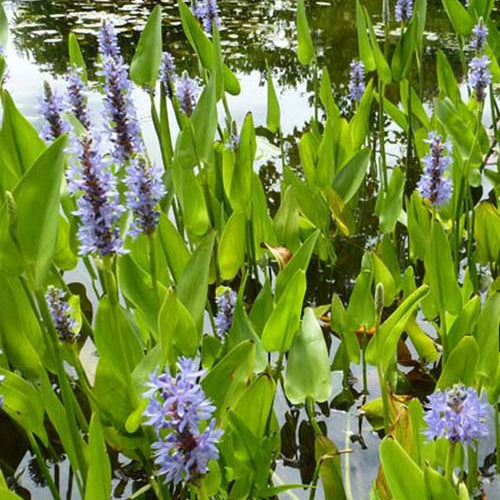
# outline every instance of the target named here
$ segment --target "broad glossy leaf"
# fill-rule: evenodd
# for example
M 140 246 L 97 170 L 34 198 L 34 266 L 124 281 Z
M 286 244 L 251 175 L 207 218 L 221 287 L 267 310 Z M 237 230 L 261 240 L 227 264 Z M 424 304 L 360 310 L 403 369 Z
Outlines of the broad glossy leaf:
M 340 196 L 346 205 L 356 193 L 363 182 L 370 161 L 371 153 L 371 148 L 364 148 L 353 156 L 350 161 L 337 172 L 333 180 L 333 188 Z
M 156 5 L 152 11 L 142 32 L 137 45 L 135 53 L 130 65 L 130 75 L 133 82 L 139 86 L 147 86 L 154 89 L 157 81 L 162 55 L 162 40 L 161 17 L 161 5 Z
M 276 133 L 280 128 L 280 107 L 275 88 L 273 82 L 272 77 L 272 73 L 270 69 L 268 69 L 267 74 L 267 117 L 266 124 L 267 122 L 267 127 L 272 133 Z
M 460 498 L 453 487 L 447 479 L 441 474 L 428 465 L 424 467 L 425 481 L 428 486 L 429 500 L 460 500 Z
M 362 269 L 356 280 L 356 282 L 350 296 L 347 309 L 346 326 L 349 331 L 355 331 L 361 328 L 371 329 L 375 322 L 375 305 L 371 289 L 373 281 L 373 271 L 369 269 Z
M 424 476 L 423 472 L 398 442 L 390 437 L 385 437 L 380 446 L 380 458 L 385 478 L 394 498 L 403 500 L 422 500 L 427 498 L 425 489 Z
M 337 105 L 334 99 L 332 89 L 332 85 L 328 71 L 328 67 L 323 67 L 321 79 L 320 84 L 320 98 L 328 117 L 336 118 L 340 117 L 340 110 Z
M 158 236 L 167 262 L 173 277 L 174 282 L 178 282 L 189 260 L 190 255 L 185 242 L 178 230 L 166 215 L 161 213 L 158 229 Z
M 440 96 L 449 98 L 452 102 L 456 103 L 461 101 L 460 89 L 459 89 L 457 81 L 452 68 L 444 52 L 439 50 L 437 54 L 437 71 Z
M 369 122 L 374 94 L 373 89 L 373 81 L 371 78 L 367 85 L 353 118 L 349 124 L 349 131 L 352 141 L 352 147 L 349 153 L 349 157 L 354 153 L 359 151 L 363 147 L 369 128 Z
M 298 45 L 298 58 L 300 63 L 304 65 L 309 65 L 316 56 L 314 46 L 312 40 L 307 18 L 304 0 L 298 0 L 297 5 L 297 16 L 296 21 Z
M 500 263 L 500 214 L 497 208 L 489 202 L 482 202 L 476 207 L 475 212 L 474 237 L 476 242 L 480 262 L 484 265 L 492 262 Z
M 388 187 L 386 192 L 379 194 L 376 206 L 376 212 L 379 217 L 380 230 L 384 233 L 391 233 L 394 229 L 397 221 L 401 213 L 402 207 L 402 201 L 404 189 L 405 177 L 401 169 L 397 167 L 392 170 L 392 172 Z
M 16 205 L 15 226 L 14 231 L 19 247 L 15 246 L 10 234 L 8 209 L 5 205 L 0 212 L 0 266 L 5 268 L 14 273 L 20 273 L 20 258 L 37 285 L 41 284 L 46 274 L 55 250 L 57 238 L 59 211 L 59 195 L 64 166 L 64 149 L 66 145 L 66 137 L 62 136 L 43 152 L 32 167 L 28 170 L 14 190 L 13 195 Z
M 451 386 L 456 383 L 461 382 L 468 386 L 472 384 L 475 375 L 479 357 L 479 349 L 478 344 L 474 338 L 470 336 L 464 336 L 449 356 L 435 388 L 443 390 Z
M 0 392 L 4 398 L 4 402 L 2 409 L 28 433 L 35 433 L 47 447 L 48 442 L 48 437 L 44 425 L 44 417 L 45 413 L 43 401 L 40 393 L 28 382 L 15 373 L 0 368 L 0 375 L 5 377 L 1 384 Z
M 328 352 L 321 328 L 311 308 L 306 308 L 301 328 L 296 336 L 290 348 L 286 370 L 284 388 L 288 399 L 294 404 L 304 403 L 307 397 L 319 402 L 327 401 L 331 394 L 332 388 L 332 378 Z
M 262 336 L 262 346 L 268 351 L 277 351 L 284 352 L 288 351 L 299 328 L 302 305 L 306 289 L 306 281 L 305 272 L 299 268 L 290 280 L 286 288 L 277 302 L 264 328 Z
M 210 263 L 215 237 L 215 233 L 211 233 L 202 241 L 191 257 L 185 268 L 184 272 L 177 285 L 177 295 L 181 301 L 191 313 L 197 328 L 198 335 L 201 335 L 205 308 L 206 304 Z
M 497 354 L 499 350 L 499 338 L 498 334 L 500 322 L 500 292 L 495 292 L 487 298 L 477 322 L 477 332 L 476 339 L 478 343 L 479 351 L 479 361 L 477 369 L 477 373 L 492 382 L 496 374 L 498 359 Z
M 451 253 L 451 248 L 440 222 L 436 221 L 432 224 L 431 237 L 425 257 L 426 274 L 430 287 L 430 291 L 436 302 L 439 310 L 446 310 L 454 314 L 459 314 L 462 308 L 462 298 L 455 274 L 454 265 Z
M 474 25 L 474 21 L 464 6 L 460 2 L 459 0 L 442 0 L 443 5 L 446 12 L 455 31 L 459 35 L 464 36 L 469 35 Z
M 427 285 L 422 285 L 408 296 L 389 317 L 386 319 L 368 345 L 366 352 L 366 361 L 372 365 L 381 364 L 384 370 L 388 367 L 395 356 L 398 341 L 408 321 L 415 311 L 422 299 L 427 295 L 429 288 Z
M 111 467 L 107 452 L 103 431 L 97 414 L 93 414 L 90 425 L 89 438 L 89 465 L 85 491 L 85 500 L 109 500 L 111 493 Z
M 243 265 L 245 261 L 245 252 L 247 239 L 246 228 L 246 215 L 242 212 L 234 212 L 225 225 L 219 242 L 218 251 L 218 260 L 220 275 L 223 280 L 230 280 L 234 278 L 239 270 Z

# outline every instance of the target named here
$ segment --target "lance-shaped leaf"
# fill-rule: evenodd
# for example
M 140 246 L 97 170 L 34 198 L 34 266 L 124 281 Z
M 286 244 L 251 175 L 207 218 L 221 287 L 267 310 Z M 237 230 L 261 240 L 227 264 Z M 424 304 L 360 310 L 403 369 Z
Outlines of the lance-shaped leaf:
M 93 414 L 91 421 L 89 435 L 89 465 L 85 493 L 85 500 L 108 500 L 111 495 L 111 468 L 109 459 L 107 453 L 103 430 L 97 414 Z
M 298 51 L 298 58 L 300 63 L 304 65 L 309 65 L 315 57 L 316 55 L 309 28 L 307 18 L 305 7 L 304 0 L 298 0 L 297 7 L 297 17 L 296 21 L 297 25 Z
M 284 385 L 286 396 L 293 404 L 305 403 L 306 397 L 319 402 L 327 401 L 331 394 L 332 384 L 329 358 L 327 348 L 322 331 L 312 309 L 306 308 L 300 331 L 295 337 L 289 352 Z
M 267 122 L 267 127 L 272 133 L 276 133 L 280 128 L 280 108 L 279 103 L 274 86 L 272 78 L 272 73 L 269 68 L 267 71 L 267 117 L 266 124 Z
M 150 88 L 154 88 L 156 83 L 161 62 L 162 52 L 161 10 L 161 5 L 156 5 L 150 15 L 142 32 L 133 58 L 130 67 L 130 75 L 133 82 L 139 86 L 146 86 Z

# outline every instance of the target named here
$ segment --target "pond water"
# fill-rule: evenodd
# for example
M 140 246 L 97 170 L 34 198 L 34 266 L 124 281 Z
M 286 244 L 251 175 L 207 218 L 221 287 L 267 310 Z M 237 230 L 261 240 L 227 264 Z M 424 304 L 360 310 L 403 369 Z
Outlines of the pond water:
M 265 125 L 267 109 L 265 79 L 266 63 L 272 68 L 282 111 L 282 126 L 291 164 L 297 163 L 294 139 L 312 116 L 312 81 L 310 72 L 297 61 L 294 23 L 296 2 L 291 0 L 219 0 L 222 20 L 222 44 L 227 63 L 238 74 L 242 90 L 239 96 L 228 98 L 234 118 L 240 123 L 248 111 L 252 111 L 257 128 Z M 103 18 L 111 19 L 117 27 L 125 60 L 130 61 L 143 25 L 155 2 L 145 1 L 78 0 L 74 1 L 4 1 L 11 28 L 9 44 L 6 51 L 9 66 L 8 89 L 23 112 L 35 123 L 39 123 L 38 106 L 44 79 L 59 85 L 58 79 L 67 69 L 67 41 L 70 31 L 76 32 L 89 68 L 95 63 L 97 49 L 96 34 Z M 326 423 L 329 435 L 340 448 L 351 448 L 349 458 L 353 499 L 368 499 L 369 484 L 377 474 L 379 437 L 364 420 L 359 419 L 360 394 L 362 389 L 361 374 L 358 370 L 342 391 L 342 373 L 335 372 L 334 398 L 330 407 L 324 404 L 322 420 Z M 341 101 L 346 92 L 349 63 L 358 53 L 355 20 L 355 2 L 351 0 L 312 1 L 307 2 L 308 16 L 322 64 L 326 65 Z M 334 292 L 344 297 L 352 285 L 352 277 L 358 274 L 362 250 L 371 245 L 373 200 L 368 189 L 361 214 L 363 231 L 337 251 L 338 261 L 334 270 L 311 266 L 308 278 L 308 303 L 317 305 L 327 303 Z M 300 412 L 289 409 L 282 397 L 280 421 L 283 426 L 283 460 L 277 465 L 277 473 L 283 482 L 309 482 L 313 471 L 312 432 Z M 0 420 L 0 462 L 18 483 L 20 495 L 40 500 L 51 498 L 47 489 L 38 483 L 39 476 L 27 451 L 27 445 L 7 423 Z M 430 0 L 426 39 L 423 86 L 428 100 L 435 94 L 435 52 L 444 49 L 453 67 L 459 72 L 460 63 L 450 25 L 439 0 Z M 162 1 L 164 25 L 164 48 L 175 56 L 177 66 L 193 74 L 197 64 L 182 31 L 175 0 Z M 279 166 L 273 163 L 273 147 L 263 140 L 261 148 L 261 175 L 268 185 L 270 198 L 277 195 L 272 188 L 279 175 Z M 135 474 L 117 464 L 114 481 L 116 498 L 127 498 L 131 490 L 130 481 Z M 139 89 L 135 95 L 146 139 L 153 135 L 147 96 Z M 380 21 L 382 0 L 364 0 L 374 21 Z M 392 144 L 389 150 L 393 164 L 397 159 L 400 146 L 396 137 L 390 137 Z M 67 484 L 67 465 L 63 462 L 58 473 L 62 484 Z M 368 384 L 376 395 L 376 373 L 368 372 Z M 487 488 L 492 498 L 500 498 L 500 493 L 494 483 Z M 305 492 L 295 490 L 296 498 L 306 498 Z M 491 445 L 481 458 L 494 451 Z M 89 103 L 98 101 L 95 94 Z M 75 492 L 66 498 L 77 498 Z M 257 130 L 263 137 L 265 130 Z M 100 111 L 94 105 L 93 113 Z

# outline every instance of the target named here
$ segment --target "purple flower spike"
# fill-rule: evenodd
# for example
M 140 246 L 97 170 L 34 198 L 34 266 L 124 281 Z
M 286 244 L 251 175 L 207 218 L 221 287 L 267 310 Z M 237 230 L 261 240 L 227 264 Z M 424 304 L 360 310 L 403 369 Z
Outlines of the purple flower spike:
M 168 52 L 163 52 L 162 56 L 162 60 L 160 68 L 160 82 L 163 84 L 168 97 L 172 97 L 173 93 L 172 90 L 175 86 L 176 77 L 175 70 L 175 64 L 173 56 Z
M 413 0 L 397 0 L 395 8 L 395 18 L 397 22 L 405 22 L 409 21 L 412 15 L 413 11 Z
M 206 372 L 198 370 L 193 360 L 181 357 L 178 362 L 179 371 L 173 376 L 166 372 L 159 374 L 155 373 L 150 377 L 149 390 L 143 395 L 148 398 L 149 403 L 144 415 L 147 419 L 146 425 L 153 426 L 157 440 L 152 446 L 159 475 L 165 476 L 165 483 L 173 482 L 175 485 L 183 481 L 188 482 L 205 474 L 208 470 L 208 462 L 213 459 L 217 459 L 219 455 L 217 444 L 222 436 L 223 431 L 215 428 L 216 423 L 212 415 L 216 409 L 206 397 L 202 388 L 196 380 Z
M 232 326 L 235 306 L 237 299 L 237 293 L 226 286 L 222 292 L 218 292 L 215 300 L 217 307 L 217 314 L 215 318 L 215 322 L 218 334 L 222 337 L 229 331 Z
M 69 69 L 66 77 L 67 83 L 68 97 L 72 112 L 85 129 L 90 130 L 90 121 L 88 115 L 87 104 L 86 87 L 81 77 L 81 70 L 77 69 Z
M 474 90 L 477 101 L 482 102 L 484 101 L 486 93 L 485 92 L 486 88 L 491 84 L 492 78 L 489 68 L 490 64 L 490 60 L 488 56 L 481 56 L 479 57 L 475 57 L 469 62 L 468 84 Z
M 446 438 L 452 442 L 459 442 L 473 444 L 474 440 L 487 436 L 488 430 L 484 422 L 487 416 L 487 406 L 481 402 L 476 391 L 472 387 L 466 388 L 462 385 L 457 384 L 443 392 L 439 390 L 430 396 L 424 418 L 428 425 L 428 430 L 424 432 L 429 440 L 442 438 Z
M 350 72 L 349 91 L 352 102 L 359 102 L 364 94 L 365 88 L 365 83 L 364 64 L 360 61 L 352 61 L 350 65 Z
M 44 97 L 41 103 L 41 111 L 45 119 L 46 123 L 42 131 L 42 134 L 45 140 L 52 141 L 56 139 L 61 135 L 68 131 L 69 128 L 67 123 L 63 119 L 61 115 L 64 109 L 63 97 L 52 90 L 46 81 L 44 84 Z
M 127 176 L 125 182 L 128 187 L 127 196 L 128 206 L 132 210 L 133 218 L 130 233 L 134 238 L 141 233 L 148 234 L 152 234 L 158 225 L 160 212 L 157 208 L 158 203 L 162 199 L 166 192 L 162 179 L 162 170 L 149 166 L 143 158 L 139 158 L 131 160 L 127 170 Z
M 182 112 L 188 116 L 189 116 L 193 113 L 196 103 L 198 92 L 198 88 L 196 84 L 195 80 L 191 79 L 185 70 L 177 83 L 177 98 L 179 102 Z
M 128 162 L 134 153 L 139 153 L 143 151 L 143 145 L 140 128 L 132 98 L 132 86 L 128 76 L 128 68 L 121 56 L 113 26 L 109 23 L 104 23 L 99 34 L 99 50 L 101 57 L 101 69 L 98 74 L 104 77 L 105 108 L 107 120 L 106 124 L 114 147 L 112 154 L 113 160 L 118 163 Z
M 217 2 L 216 0 L 196 0 L 194 4 L 192 4 L 191 9 L 194 15 L 202 24 L 204 29 L 206 33 L 211 33 L 214 25 L 219 29 L 221 24 Z
M 476 54 L 480 54 L 484 51 L 488 34 L 488 29 L 485 25 L 483 19 L 481 18 L 478 24 L 474 26 L 472 31 L 471 44 L 472 48 L 475 50 Z
M 81 223 L 78 230 L 78 235 L 80 242 L 80 255 L 86 255 L 94 253 L 103 256 L 124 253 L 122 240 L 119 229 L 119 220 L 125 209 L 119 202 L 119 195 L 116 186 L 116 180 L 109 168 L 105 163 L 98 147 L 94 146 L 91 138 L 87 136 L 80 139 L 76 139 L 74 143 L 76 156 L 81 165 L 72 167 L 68 177 L 69 187 L 73 194 L 82 193 L 77 200 L 77 210 L 73 213 L 80 217 Z
M 445 205 L 450 201 L 452 190 L 451 180 L 445 175 L 451 162 L 450 152 L 453 146 L 448 142 L 443 142 L 441 137 L 434 132 L 430 132 L 427 141 L 430 145 L 430 152 L 423 158 L 424 167 L 424 171 L 417 185 L 420 196 L 429 200 L 432 206 L 438 206 Z
M 69 305 L 65 300 L 65 295 L 63 291 L 53 286 L 49 286 L 45 296 L 54 326 L 61 341 L 66 342 L 71 342 L 75 340 L 75 335 L 74 331 L 76 326 L 76 321 L 70 316 L 71 310 Z

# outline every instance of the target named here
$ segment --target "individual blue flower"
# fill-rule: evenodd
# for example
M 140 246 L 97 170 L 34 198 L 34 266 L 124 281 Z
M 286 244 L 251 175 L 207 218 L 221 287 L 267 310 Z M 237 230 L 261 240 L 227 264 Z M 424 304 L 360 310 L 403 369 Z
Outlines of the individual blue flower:
M 352 61 L 350 65 L 350 72 L 349 91 L 352 102 L 359 102 L 364 94 L 365 88 L 365 72 L 364 64 L 360 61 Z
M 221 336 L 225 335 L 231 328 L 233 321 L 235 307 L 237 299 L 237 293 L 228 287 L 223 287 L 223 289 L 218 291 L 215 300 L 217 307 L 217 313 L 215 319 L 215 324 L 217 329 L 217 333 Z
M 52 141 L 58 138 L 59 136 L 68 131 L 68 124 L 62 117 L 62 113 L 64 109 L 63 97 L 56 92 L 52 90 L 49 84 L 45 81 L 44 86 L 44 96 L 41 102 L 41 110 L 42 114 L 45 119 L 45 124 L 42 131 L 42 134 L 45 140 Z
M 491 73 L 489 68 L 490 64 L 490 60 L 488 56 L 482 56 L 478 57 L 474 57 L 469 63 L 468 84 L 474 91 L 477 101 L 482 102 L 484 101 L 486 93 L 485 92 L 487 87 L 491 84 L 492 78 Z
M 80 122 L 85 129 L 90 129 L 90 122 L 88 114 L 87 104 L 86 87 L 81 76 L 81 69 L 74 69 L 70 68 L 67 73 L 66 77 L 68 98 L 71 110 L 74 115 Z
M 175 64 L 173 56 L 168 52 L 163 52 L 162 57 L 160 68 L 160 81 L 164 87 L 168 97 L 172 97 L 173 93 L 172 90 L 175 86 L 176 77 L 175 70 Z
M 95 254 L 105 256 L 123 253 L 123 243 L 119 228 L 119 220 L 125 209 L 120 203 L 115 177 L 106 163 L 98 147 L 88 135 L 74 140 L 74 149 L 75 163 L 71 168 L 68 174 L 69 188 L 74 195 L 80 195 L 77 199 L 77 210 L 73 213 L 80 218 L 78 233 L 81 255 Z
M 428 425 L 428 429 L 424 432 L 429 440 L 443 438 L 447 439 L 454 443 L 459 442 L 472 444 L 474 440 L 487 436 L 488 430 L 485 422 L 487 415 L 487 406 L 481 402 L 476 391 L 471 387 L 466 387 L 457 384 L 443 392 L 439 390 L 431 395 L 425 413 L 424 419 Z
M 141 233 L 148 235 L 153 233 L 158 225 L 160 213 L 157 207 L 158 204 L 165 194 L 165 188 L 162 178 L 162 170 L 149 165 L 144 158 L 141 157 L 136 159 L 132 159 L 127 168 L 127 175 L 124 182 L 127 186 L 126 198 L 127 196 L 128 206 L 132 212 L 132 222 L 130 230 L 130 234 L 135 237 Z
M 448 167 L 451 162 L 451 158 L 450 154 L 452 147 L 449 142 L 443 142 L 442 137 L 434 132 L 430 132 L 427 141 L 430 145 L 430 152 L 423 158 L 424 168 L 423 173 L 417 185 L 418 190 L 421 197 L 428 199 L 432 206 L 437 206 L 446 205 L 449 201 L 451 197 L 452 189 L 451 181 L 448 176 Z
M 54 326 L 61 341 L 66 342 L 71 342 L 75 340 L 75 333 L 76 323 L 75 319 L 71 317 L 71 309 L 68 303 L 65 299 L 65 293 L 61 290 L 53 286 L 49 286 L 45 296 Z
M 152 445 L 159 475 L 165 476 L 165 482 L 177 484 L 181 482 L 188 482 L 205 474 L 208 470 L 208 462 L 219 457 L 217 446 L 223 432 L 215 427 L 216 422 L 213 416 L 215 408 L 206 397 L 203 390 L 197 380 L 206 373 L 197 368 L 193 360 L 181 357 L 178 361 L 179 370 L 174 377 L 166 372 L 151 375 L 148 385 L 149 389 L 144 395 L 149 401 L 144 414 L 147 419 L 146 425 L 153 426 L 157 440 Z
M 472 31 L 471 44 L 472 48 L 475 50 L 476 54 L 480 54 L 484 51 L 488 34 L 488 29 L 485 25 L 482 17 L 479 22 L 474 27 Z
M 189 116 L 193 113 L 197 98 L 198 94 L 198 88 L 195 80 L 189 77 L 188 73 L 184 71 L 180 79 L 178 80 L 176 90 L 176 94 L 182 111 L 185 115 Z
M 395 8 L 395 18 L 397 22 L 404 22 L 409 21 L 412 15 L 413 9 L 413 0 L 397 0 Z
M 143 151 L 143 144 L 138 120 L 132 97 L 132 86 L 128 76 L 128 67 L 121 56 L 113 26 L 109 23 L 104 23 L 99 34 L 99 50 L 101 58 L 101 67 L 98 74 L 104 77 L 103 87 L 105 98 L 106 126 L 109 132 L 114 147 L 112 153 L 113 160 L 119 164 L 129 161 L 132 156 Z
M 206 33 L 211 33 L 214 25 L 219 29 L 220 27 L 220 19 L 218 7 L 216 0 L 196 0 L 194 4 L 192 4 L 191 9 L 193 13 L 202 24 L 204 29 Z

